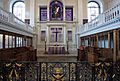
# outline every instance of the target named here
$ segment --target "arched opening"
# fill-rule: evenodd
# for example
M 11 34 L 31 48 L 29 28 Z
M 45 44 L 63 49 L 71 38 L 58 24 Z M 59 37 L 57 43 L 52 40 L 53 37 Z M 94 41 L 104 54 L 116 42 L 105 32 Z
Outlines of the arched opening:
M 22 1 L 17 1 L 13 3 L 12 8 L 12 13 L 17 17 L 23 21 L 24 21 L 25 17 L 25 3 Z
M 87 4 L 88 10 L 88 20 L 89 22 L 95 18 L 100 14 L 100 5 L 95 1 L 92 1 L 88 2 L 88 6 Z

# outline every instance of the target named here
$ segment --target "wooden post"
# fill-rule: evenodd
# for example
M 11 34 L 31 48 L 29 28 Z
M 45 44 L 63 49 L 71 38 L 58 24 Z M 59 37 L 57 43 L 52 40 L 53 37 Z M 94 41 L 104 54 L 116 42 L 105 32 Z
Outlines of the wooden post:
M 104 48 L 106 48 L 105 41 L 106 37 L 105 39 L 106 35 L 106 33 L 103 33 L 103 37 L 104 43 Z
M 98 34 L 96 34 L 96 47 L 98 47 Z
M 110 48 L 110 32 L 108 32 L 108 48 Z
M 100 48 L 102 48 L 102 34 L 100 34 Z
M 118 30 L 117 33 L 117 56 L 118 58 L 116 59 L 120 59 L 120 53 L 119 51 L 120 47 L 119 49 L 120 45 L 119 47 L 120 43 L 119 38 L 120 40 L 119 36 L 120 30 Z
M 117 31 L 115 29 L 113 32 L 114 44 L 114 50 L 113 57 L 113 61 L 116 62 L 117 58 Z

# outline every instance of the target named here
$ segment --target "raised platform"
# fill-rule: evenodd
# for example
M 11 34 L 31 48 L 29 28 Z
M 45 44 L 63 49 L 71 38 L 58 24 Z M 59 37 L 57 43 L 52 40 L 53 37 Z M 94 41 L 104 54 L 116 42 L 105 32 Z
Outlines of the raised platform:
M 77 61 L 77 54 L 49 54 L 51 55 L 47 54 L 40 54 L 42 55 L 38 55 L 37 58 L 38 62 L 64 62 L 62 61 L 67 62 L 65 61 L 70 62 L 72 62 L 70 61 L 75 62 Z

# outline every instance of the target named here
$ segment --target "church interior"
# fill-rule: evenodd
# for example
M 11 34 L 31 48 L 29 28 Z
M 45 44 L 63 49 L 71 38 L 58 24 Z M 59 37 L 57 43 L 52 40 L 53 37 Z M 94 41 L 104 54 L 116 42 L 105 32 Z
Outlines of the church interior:
M 0 0 L 0 81 L 120 81 L 120 0 Z

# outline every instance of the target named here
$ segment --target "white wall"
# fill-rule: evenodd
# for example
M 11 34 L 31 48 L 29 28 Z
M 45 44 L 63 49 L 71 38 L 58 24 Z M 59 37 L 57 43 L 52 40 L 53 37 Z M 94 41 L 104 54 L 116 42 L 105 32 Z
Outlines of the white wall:
M 3 7 L 3 0 L 0 0 L 0 7 L 4 8 Z
M 9 11 L 9 0 L 0 0 L 0 7 L 4 9 L 5 10 Z

